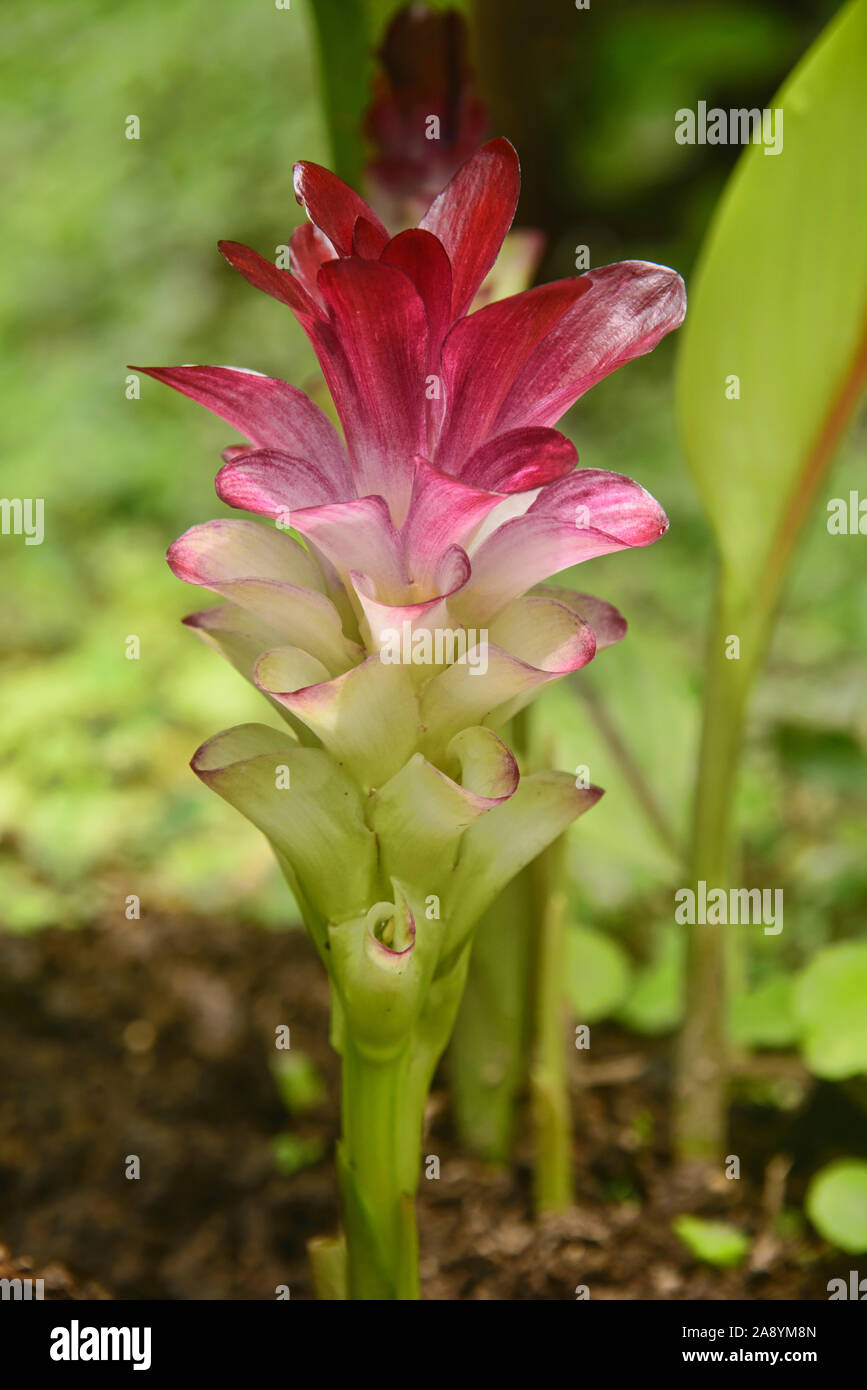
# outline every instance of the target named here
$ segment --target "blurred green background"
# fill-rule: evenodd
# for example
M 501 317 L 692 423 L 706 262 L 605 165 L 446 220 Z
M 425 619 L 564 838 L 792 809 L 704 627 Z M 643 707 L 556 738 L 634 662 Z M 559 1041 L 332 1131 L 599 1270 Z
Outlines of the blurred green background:
M 139 400 L 126 398 L 127 363 L 213 362 L 249 366 L 303 385 L 315 372 L 311 351 L 288 311 L 245 286 L 215 251 L 218 237 L 245 241 L 271 257 L 301 217 L 291 192 L 291 163 L 300 157 L 329 162 L 309 0 L 292 0 L 291 8 L 229 0 L 81 0 L 61 8 L 7 0 L 2 21 L 6 69 L 0 97 L 6 209 L 0 496 L 45 498 L 45 543 L 1 536 L 0 926 L 15 931 L 123 917 L 126 895 L 139 895 L 143 914 L 217 915 L 283 926 L 293 909 L 264 839 L 194 779 L 187 762 L 200 741 L 237 721 L 271 719 L 264 701 L 178 623 L 202 598 L 173 578 L 162 560 L 167 545 L 187 526 L 228 512 L 213 494 L 213 477 L 231 430 L 144 376 Z M 491 130 L 517 143 L 526 179 L 517 223 L 542 227 L 549 239 L 541 278 L 573 274 L 576 244 L 589 244 L 593 265 L 626 256 L 665 261 L 687 277 L 737 149 L 675 145 L 674 110 L 698 101 L 762 107 L 837 7 L 820 0 L 717 4 L 595 0 L 587 13 L 562 0 L 545 5 L 483 0 L 476 8 L 482 91 L 492 110 Z M 661 546 L 591 562 L 565 580 L 617 603 L 631 621 L 629 639 L 540 703 L 538 726 L 556 742 L 560 767 L 584 765 L 609 794 L 571 838 L 575 917 L 620 945 L 615 968 L 602 962 L 604 1008 L 651 1032 L 671 1028 L 678 1010 L 678 940 L 670 926 L 672 885 L 682 881 L 677 858 L 635 800 L 622 762 L 599 727 L 598 708 L 625 744 L 674 841 L 685 839 L 695 762 L 704 632 L 713 576 L 710 538 L 678 448 L 673 416 L 673 341 L 594 389 L 566 419 L 584 464 L 630 473 L 661 498 L 673 525 Z M 840 456 L 809 526 L 752 715 L 738 811 L 745 845 L 741 883 L 784 887 L 787 925 L 781 940 L 753 934 L 746 985 L 761 988 L 767 970 L 798 969 L 818 946 L 855 934 L 865 910 L 867 588 L 862 537 L 829 537 L 823 502 L 863 483 L 864 421 Z M 787 1040 L 787 1002 L 777 991 L 762 1017 L 769 1041 Z M 140 118 L 140 140 L 124 138 L 127 116 Z M 140 637 L 140 659 L 126 659 L 128 636 Z

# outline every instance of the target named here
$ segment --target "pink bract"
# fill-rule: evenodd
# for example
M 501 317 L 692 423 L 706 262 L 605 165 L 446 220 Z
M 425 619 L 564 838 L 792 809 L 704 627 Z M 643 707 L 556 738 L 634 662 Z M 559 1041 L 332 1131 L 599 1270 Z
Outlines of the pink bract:
M 649 493 L 626 476 L 577 466 L 576 448 L 553 426 L 599 380 L 654 346 L 682 321 L 685 309 L 684 283 L 671 268 L 628 260 L 526 291 L 468 312 L 513 220 L 520 187 L 518 157 L 508 140 L 496 138 L 467 160 L 429 207 L 419 226 L 392 236 L 364 200 L 328 170 L 304 161 L 295 167 L 295 191 L 310 220 L 291 235 L 291 270 L 284 270 L 238 243 L 221 242 L 222 253 L 246 280 L 291 308 L 310 340 L 333 398 L 343 437 L 308 396 L 285 382 L 233 367 L 190 366 L 142 369 L 217 413 L 250 442 L 227 449 L 216 490 L 228 504 L 290 525 L 309 544 L 306 552 L 291 537 L 244 522 L 220 521 L 193 528 L 170 549 L 169 562 L 181 578 L 214 590 L 302 648 L 327 651 L 326 679 L 347 670 L 377 646 L 376 632 L 405 620 L 425 625 L 452 617 L 465 624 L 492 623 L 548 577 L 585 559 L 654 541 L 668 529 L 665 514 Z M 589 659 L 585 644 L 573 644 L 576 666 Z

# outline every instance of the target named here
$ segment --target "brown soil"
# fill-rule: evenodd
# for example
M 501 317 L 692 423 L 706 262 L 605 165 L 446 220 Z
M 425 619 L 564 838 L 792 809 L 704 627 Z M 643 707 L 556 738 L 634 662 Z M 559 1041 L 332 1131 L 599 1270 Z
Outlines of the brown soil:
M 69 1298 L 111 1296 L 183 1299 L 274 1299 L 276 1286 L 289 1284 L 292 1298 L 312 1297 L 305 1250 L 307 1238 L 336 1229 L 335 1180 L 330 1158 L 287 1178 L 276 1168 L 271 1141 L 290 1126 L 269 1068 L 277 1025 L 289 1024 L 293 1048 L 307 1051 L 327 1077 L 330 1099 L 291 1127 L 296 1134 L 332 1145 L 336 1132 L 337 1061 L 327 1042 L 328 993 L 325 977 L 305 936 L 194 921 L 140 922 L 70 933 L 54 930 L 27 937 L 0 934 L 0 1239 L 29 1263 L 48 1267 L 55 1296 Z M 441 1180 L 421 1182 L 420 1211 L 424 1296 L 439 1299 L 574 1299 L 578 1284 L 606 1299 L 825 1299 L 827 1279 L 849 1269 L 845 1257 L 831 1257 L 807 1228 L 777 1235 L 779 1211 L 799 1204 L 806 1175 L 856 1123 L 834 1088 L 819 1088 L 793 1113 L 755 1105 L 735 1111 L 731 1149 L 742 1156 L 742 1179 L 709 1186 L 674 1174 L 665 1144 L 669 1045 L 597 1026 L 591 1056 L 573 1055 L 579 1206 L 570 1216 L 532 1225 L 528 1153 L 522 1144 L 513 1170 L 496 1173 L 467 1158 L 454 1141 L 443 1087 L 432 1094 L 425 1151 L 440 1156 Z M 755 1238 L 747 1266 L 724 1273 L 696 1263 L 671 1232 L 671 1219 L 681 1210 L 732 1221 Z M 130 1154 L 140 1158 L 140 1179 L 125 1176 Z

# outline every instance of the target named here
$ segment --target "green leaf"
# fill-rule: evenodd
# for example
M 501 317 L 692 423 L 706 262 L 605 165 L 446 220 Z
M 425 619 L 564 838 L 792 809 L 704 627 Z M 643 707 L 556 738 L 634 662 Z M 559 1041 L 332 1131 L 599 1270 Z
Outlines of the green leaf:
M 723 586 L 730 614 L 769 618 L 798 534 L 867 376 L 865 309 L 867 299 L 867 166 L 855 150 L 856 133 L 867 128 L 867 2 L 856 0 L 841 10 L 769 106 L 783 109 L 783 148 L 776 156 L 759 143 L 746 147 L 717 213 L 691 292 L 679 364 L 678 400 L 683 442 L 723 559 Z M 727 399 L 725 386 L 732 375 L 740 379 L 740 399 Z
M 697 1259 L 721 1269 L 734 1268 L 741 1263 L 749 1248 L 749 1239 L 743 1232 L 727 1224 L 684 1214 L 675 1219 L 672 1227 L 676 1235 Z
M 800 1025 L 794 1011 L 793 998 L 794 980 L 789 976 L 779 973 L 749 993 L 738 994 L 732 999 L 729 1018 L 730 1037 L 738 1046 L 774 1048 L 791 1046 L 800 1034 Z
M 297 1173 L 315 1165 L 324 1157 L 327 1147 L 323 1139 L 316 1137 L 302 1137 L 287 1131 L 273 1136 L 271 1146 L 276 1167 L 283 1176 L 293 1176 Z
M 704 685 L 704 717 L 695 800 L 690 879 L 722 880 L 731 873 L 734 833 L 732 802 L 751 685 L 766 646 L 786 573 L 810 510 L 867 379 L 867 167 L 857 148 L 857 134 L 867 125 L 867 0 L 855 0 L 840 11 L 771 103 L 774 137 L 782 136 L 782 147 L 761 141 L 746 147 L 717 211 L 693 286 L 678 365 L 678 414 L 687 458 L 715 535 L 721 561 Z M 687 956 L 685 1044 L 680 1051 L 678 1090 L 685 1098 L 676 1121 L 675 1146 L 682 1156 L 712 1153 L 720 1143 L 725 1103 L 721 1057 L 725 1010 L 723 934 L 716 931 L 690 937 Z
M 836 1080 L 867 1072 L 867 942 L 842 942 L 820 951 L 802 972 L 796 988 L 794 1002 L 795 1011 L 804 1027 L 802 1047 L 805 1064 L 819 1077 Z
M 814 1176 L 808 1189 L 805 1205 L 810 1220 L 823 1237 L 848 1253 L 857 1255 L 867 1252 L 867 1161 L 846 1159 L 831 1163 Z
M 610 1015 L 627 993 L 630 982 L 630 967 L 628 957 L 618 942 L 599 930 L 585 927 L 574 927 L 567 936 L 568 968 L 567 986 L 570 1002 L 581 1022 L 593 1022 Z
M 685 942 L 682 934 L 668 927 L 658 929 L 659 943 L 655 956 L 651 963 L 636 974 L 634 985 L 617 1013 L 619 1020 L 632 1030 L 654 1036 L 671 1032 L 680 1022 L 683 1012 Z
M 281 1099 L 288 1113 L 292 1116 L 303 1115 L 317 1108 L 324 1100 L 326 1093 L 325 1084 L 321 1073 L 312 1058 L 302 1050 L 293 1050 L 282 1054 L 271 1063 L 271 1071 L 280 1093 Z

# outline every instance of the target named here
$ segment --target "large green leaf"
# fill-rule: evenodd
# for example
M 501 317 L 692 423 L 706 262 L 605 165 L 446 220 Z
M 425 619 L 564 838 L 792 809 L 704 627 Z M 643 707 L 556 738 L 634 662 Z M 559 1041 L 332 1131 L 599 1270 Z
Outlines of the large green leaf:
M 867 172 L 860 146 L 867 120 L 867 0 L 854 0 L 837 15 L 771 104 L 775 140 L 747 146 L 721 201 L 695 278 L 679 362 L 678 409 L 685 450 L 716 538 L 721 562 L 704 686 L 704 717 L 695 800 L 689 879 L 722 882 L 730 878 L 733 854 L 733 794 L 751 685 L 764 651 L 787 569 L 812 504 L 867 380 Z M 725 1141 L 726 956 L 734 954 L 719 927 L 688 938 L 685 1019 L 679 1051 L 675 1145 L 682 1156 L 711 1158 Z
M 717 538 L 723 562 L 724 601 L 729 614 L 752 613 L 761 621 L 771 613 L 798 532 L 825 473 L 834 446 L 867 378 L 867 166 L 859 149 L 867 123 L 867 2 L 857 0 L 844 8 L 769 105 L 783 110 L 783 147 L 776 156 L 757 143 L 746 148 L 720 206 L 691 293 L 679 364 L 679 416 L 688 458 Z M 740 399 L 728 399 L 725 384 L 733 375 L 739 378 Z

